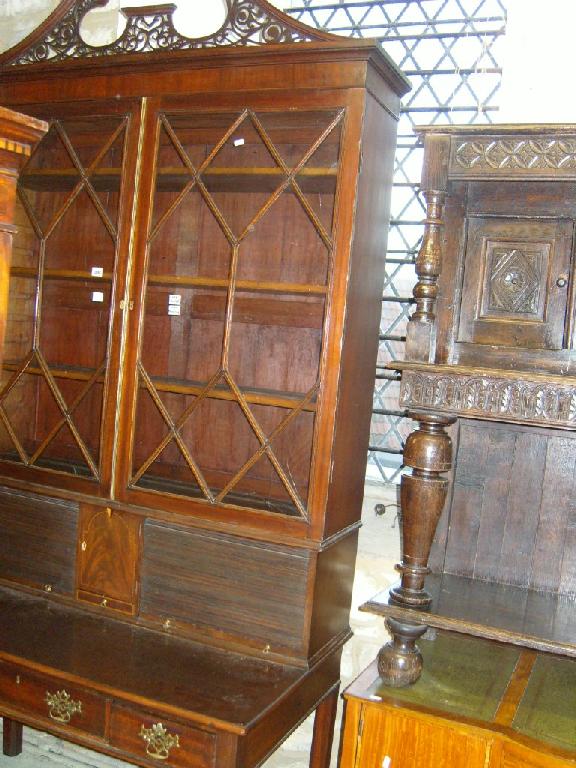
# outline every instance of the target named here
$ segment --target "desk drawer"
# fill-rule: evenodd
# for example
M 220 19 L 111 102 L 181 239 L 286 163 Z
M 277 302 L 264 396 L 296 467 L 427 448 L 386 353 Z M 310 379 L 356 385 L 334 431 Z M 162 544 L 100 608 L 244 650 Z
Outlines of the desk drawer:
M 5 702 L 25 714 L 41 717 L 60 726 L 84 732 L 104 739 L 105 733 L 105 722 L 106 704 L 105 700 L 81 688 L 55 678 L 24 670 L 16 665 L 0 663 L 0 701 Z
M 138 758 L 147 757 L 151 764 L 161 764 L 178 768 L 211 768 L 214 764 L 216 741 L 215 735 L 198 729 L 180 725 L 168 720 L 161 715 L 156 715 L 122 707 L 113 707 L 111 715 L 109 736 L 111 745 Z

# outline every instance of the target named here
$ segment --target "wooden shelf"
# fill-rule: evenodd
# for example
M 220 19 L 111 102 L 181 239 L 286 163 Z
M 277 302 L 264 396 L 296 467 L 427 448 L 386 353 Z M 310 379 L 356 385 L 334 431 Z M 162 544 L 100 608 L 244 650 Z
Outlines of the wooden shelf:
M 45 269 L 43 273 L 44 279 L 64 280 L 100 283 L 112 283 L 112 273 L 106 272 L 101 276 L 93 276 L 90 271 L 78 270 L 54 269 Z M 37 278 L 38 274 L 38 269 L 27 267 L 12 267 L 10 271 L 11 277 Z
M 266 405 L 294 409 L 305 398 L 305 394 L 283 392 L 261 389 L 242 389 L 242 392 L 248 403 L 259 405 Z M 151 377 L 157 391 L 188 395 L 199 395 L 205 387 L 205 383 L 171 379 L 162 379 Z M 230 388 L 218 386 L 210 391 L 208 398 L 222 400 L 237 401 Z M 315 398 L 303 408 L 304 411 L 315 412 L 317 407 Z
M 242 292 L 267 293 L 282 295 L 301 295 L 321 297 L 327 295 L 327 286 L 317 284 L 273 282 L 246 280 L 238 280 L 235 286 L 237 291 Z M 229 280 L 216 278 L 193 276 L 159 275 L 153 274 L 148 277 L 147 282 L 149 286 L 162 287 L 160 286 L 188 288 L 209 288 L 227 290 L 229 286 Z M 44 279 L 88 281 L 93 282 L 112 282 L 112 273 L 106 271 L 100 278 L 85 270 L 44 269 Z M 11 277 L 37 278 L 38 270 L 32 267 L 23 267 L 13 266 L 10 271 Z
M 443 629 L 570 656 L 576 656 L 576 615 L 573 597 L 550 592 L 542 592 L 516 586 L 483 581 L 471 578 L 447 574 L 439 575 L 433 574 L 426 578 L 426 589 L 433 598 L 430 610 L 425 611 L 388 604 L 389 590 L 383 591 L 360 607 L 362 611 Z
M 327 286 L 318 284 L 273 282 L 246 280 L 238 280 L 235 285 L 237 291 L 241 291 L 280 294 L 290 294 L 318 296 L 323 296 L 327 294 Z M 228 290 L 230 280 L 217 278 L 190 276 L 183 276 L 150 274 L 147 279 L 148 285 L 159 286 L 173 286 L 185 288 L 203 287 Z
M 242 389 L 243 394 L 249 404 L 266 405 L 293 409 L 305 398 L 305 394 L 282 392 L 260 389 Z M 189 395 L 200 395 L 206 383 L 172 379 L 162 379 L 151 377 L 155 387 L 160 392 Z M 88 381 L 95 374 L 95 369 L 76 368 L 55 366 L 50 366 L 50 372 L 56 378 L 80 381 Z M 208 399 L 235 401 L 236 399 L 230 389 L 223 387 L 216 387 L 209 392 Z M 21 364 L 8 361 L 4 361 L 3 370 L 10 372 L 15 372 L 21 369 Z M 38 376 L 44 375 L 39 367 L 27 367 L 26 374 Z M 311 413 L 316 411 L 316 397 L 302 409 Z M 99 376 L 97 381 L 102 384 L 105 376 Z M 146 386 L 141 383 L 141 387 Z
M 293 502 L 257 493 L 239 492 L 233 488 L 219 504 L 237 506 L 286 515 L 290 517 L 300 517 L 300 513 Z M 189 483 L 170 477 L 166 477 L 152 474 L 152 468 L 145 474 L 130 488 L 151 490 L 163 494 L 167 493 L 186 496 L 203 502 L 209 503 L 201 489 L 197 484 Z M 222 488 L 216 487 L 210 487 L 216 497 Z M 210 474 L 205 472 L 209 484 Z M 174 475 L 174 467 L 170 467 L 170 471 Z M 228 479 L 233 478 L 232 473 Z
M 79 368 L 75 368 L 67 366 L 49 366 L 50 372 L 54 378 L 61 379 L 66 379 L 80 381 L 86 381 L 90 380 L 96 371 L 96 369 Z M 19 371 L 22 367 L 22 363 L 15 363 L 11 361 L 4 361 L 3 368 L 4 371 L 13 372 Z M 37 376 L 43 375 L 43 371 L 37 367 L 28 367 L 24 373 Z M 99 376 L 97 380 L 99 384 L 104 382 L 104 376 Z
M 273 192 L 287 176 L 280 167 L 210 167 L 201 176 L 209 192 Z M 82 179 L 76 169 L 36 169 L 23 173 L 20 179 L 20 184 L 23 188 L 38 191 L 66 190 L 74 188 Z M 297 182 L 303 191 L 324 194 L 334 194 L 338 168 L 322 167 L 305 167 L 296 176 Z M 157 175 L 157 190 L 172 192 L 181 190 L 192 176 L 186 167 L 161 167 Z M 94 188 L 100 191 L 118 191 L 121 177 L 121 167 L 108 167 L 95 170 L 87 176 Z
M 283 326 L 294 329 L 299 328 L 312 329 L 319 332 L 322 327 L 324 318 L 324 301 L 294 301 L 280 300 L 278 296 L 262 295 L 252 296 L 240 294 L 235 297 L 232 320 L 233 324 L 248 324 L 260 326 Z M 197 320 L 208 320 L 223 324 L 226 318 L 227 300 L 226 293 L 215 294 L 200 293 L 191 295 L 187 294 L 181 297 L 180 314 L 168 316 L 177 324 L 182 321 Z M 150 292 L 147 297 L 145 312 L 147 317 L 167 317 L 168 308 L 168 296 L 167 292 L 157 293 Z

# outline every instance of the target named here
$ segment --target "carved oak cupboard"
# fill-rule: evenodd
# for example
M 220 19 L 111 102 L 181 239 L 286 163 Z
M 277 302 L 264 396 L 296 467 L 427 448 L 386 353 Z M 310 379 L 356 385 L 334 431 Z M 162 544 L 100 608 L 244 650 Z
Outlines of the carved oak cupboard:
M 574 268 L 576 209 L 576 129 L 573 125 L 423 128 L 425 150 L 423 189 L 428 205 L 425 236 L 417 262 L 416 308 L 409 324 L 405 361 L 392 364 L 402 372 L 401 401 L 419 428 L 407 439 L 404 456 L 411 473 L 402 478 L 403 547 L 400 584 L 366 604 L 366 609 L 385 615 L 395 640 L 380 652 L 380 672 L 389 685 L 403 685 L 417 679 L 422 663 L 414 642 L 430 626 L 575 657 L 576 617 L 573 608 L 576 585 L 576 547 L 574 515 L 576 388 L 573 372 L 576 318 Z
M 228 2 L 224 27 L 204 39 L 185 38 L 172 26 L 173 5 L 123 10 L 127 27 L 115 43 L 97 49 L 83 42 L 79 31 L 86 12 L 105 4 L 102 0 L 64 0 L 42 27 L 0 59 L 0 100 L 51 122 L 49 131 L 21 172 L 11 279 L 10 305 L 0 401 L 0 711 L 7 720 L 8 752 L 18 752 L 21 722 L 142 765 L 246 767 L 259 765 L 308 714 L 318 707 L 311 765 L 328 765 L 342 645 L 349 636 L 348 616 L 370 419 L 390 185 L 399 99 L 408 84 L 375 44 L 343 40 L 303 27 L 264 2 Z

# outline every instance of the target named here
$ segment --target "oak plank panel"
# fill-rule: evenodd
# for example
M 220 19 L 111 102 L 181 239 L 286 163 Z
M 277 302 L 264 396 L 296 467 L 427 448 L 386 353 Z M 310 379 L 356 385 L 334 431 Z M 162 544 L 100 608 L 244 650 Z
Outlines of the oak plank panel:
M 548 443 L 545 472 L 543 480 L 542 497 L 539 520 L 532 557 L 532 571 L 529 587 L 536 589 L 549 589 L 561 592 L 572 592 L 576 584 L 573 579 L 567 579 L 567 583 L 562 583 L 562 571 L 564 559 L 567 567 L 576 558 L 575 541 L 569 529 L 570 514 L 573 508 L 574 484 L 574 476 L 576 469 L 575 439 L 562 436 L 551 438 Z

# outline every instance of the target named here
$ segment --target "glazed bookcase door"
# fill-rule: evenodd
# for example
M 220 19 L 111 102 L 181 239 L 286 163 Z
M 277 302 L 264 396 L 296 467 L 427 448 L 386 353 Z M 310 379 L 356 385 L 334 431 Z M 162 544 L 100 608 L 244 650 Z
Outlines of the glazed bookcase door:
M 116 271 L 125 247 L 130 190 L 123 180 L 135 175 L 129 167 L 129 147 L 135 126 L 129 114 L 92 105 L 90 110 L 53 113 L 51 107 L 35 107 L 36 114 L 52 118 L 49 130 L 22 171 L 18 187 L 17 228 L 12 258 L 9 313 L 0 396 L 0 459 L 9 475 L 61 487 L 107 493 L 113 436 L 108 425 L 114 425 L 115 391 L 118 375 L 118 314 L 115 310 L 124 283 L 123 270 Z
M 327 309 L 332 275 L 334 217 L 345 110 L 340 107 L 321 108 L 308 106 L 295 109 L 257 108 L 165 110 L 156 119 L 156 153 L 146 249 L 146 269 L 136 365 L 137 389 L 133 410 L 129 486 L 143 504 L 158 505 L 151 494 L 168 493 L 175 498 L 223 508 L 237 508 L 305 520 L 308 516 Z

